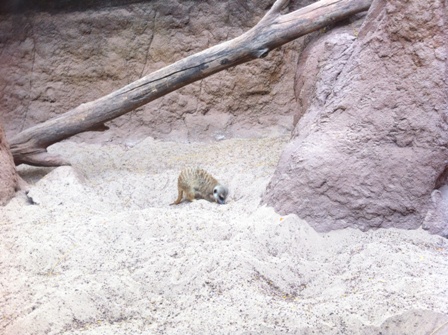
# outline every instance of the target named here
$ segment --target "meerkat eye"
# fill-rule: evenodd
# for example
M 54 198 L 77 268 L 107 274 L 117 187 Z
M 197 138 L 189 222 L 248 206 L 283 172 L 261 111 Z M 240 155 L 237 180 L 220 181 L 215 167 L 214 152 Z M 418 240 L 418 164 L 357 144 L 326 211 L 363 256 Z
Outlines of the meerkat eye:
M 214 194 L 217 194 L 218 192 L 219 191 L 215 188 L 213 191 Z
M 224 196 L 220 195 L 219 194 L 219 199 L 223 201 L 225 200 Z

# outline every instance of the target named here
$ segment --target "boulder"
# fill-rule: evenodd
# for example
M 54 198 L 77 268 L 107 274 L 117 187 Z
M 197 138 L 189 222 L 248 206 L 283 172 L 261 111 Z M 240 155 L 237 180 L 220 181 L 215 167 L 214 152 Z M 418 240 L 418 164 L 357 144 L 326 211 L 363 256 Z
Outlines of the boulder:
M 439 189 L 434 190 L 431 195 L 432 203 L 430 208 L 426 216 L 422 227 L 427 230 L 431 233 L 440 235 L 444 237 L 448 238 L 448 186 L 444 185 Z
M 310 43 L 300 59 L 296 90 L 300 108 L 296 117 L 297 122 L 291 141 L 284 151 L 262 200 L 282 214 L 293 213 L 306 220 L 319 232 L 348 227 L 357 227 L 363 230 L 375 227 L 417 228 L 421 225 L 430 204 L 430 196 L 447 167 L 448 148 L 447 65 L 446 33 L 447 27 L 444 2 L 439 0 L 429 2 L 396 0 L 386 1 L 374 1 L 360 29 L 354 24 L 335 29 Z

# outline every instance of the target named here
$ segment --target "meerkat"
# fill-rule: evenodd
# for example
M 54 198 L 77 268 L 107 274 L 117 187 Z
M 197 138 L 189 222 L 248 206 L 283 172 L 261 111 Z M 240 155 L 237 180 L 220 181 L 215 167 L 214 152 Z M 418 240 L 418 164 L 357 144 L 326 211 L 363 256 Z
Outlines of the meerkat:
M 199 168 L 187 168 L 182 170 L 178 179 L 178 197 L 171 205 L 176 205 L 182 202 L 184 194 L 187 201 L 193 201 L 196 199 L 203 199 L 220 204 L 224 204 L 228 194 L 228 189 L 222 185 L 212 176 L 204 170 Z

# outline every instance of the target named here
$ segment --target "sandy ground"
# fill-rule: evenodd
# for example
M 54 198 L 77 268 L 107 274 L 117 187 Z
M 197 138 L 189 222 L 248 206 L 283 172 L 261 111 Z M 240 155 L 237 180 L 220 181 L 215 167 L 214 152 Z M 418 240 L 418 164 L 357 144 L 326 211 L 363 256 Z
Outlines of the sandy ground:
M 20 175 L 32 185 L 28 198 L 21 193 L 0 211 L 0 314 L 0 333 L 5 335 L 40 334 L 90 335 L 109 334 L 379 334 L 381 328 L 384 334 L 448 334 L 448 241 L 438 236 L 431 236 L 422 230 L 406 231 L 393 229 L 364 232 L 351 229 L 318 234 L 295 215 L 281 216 L 259 203 L 287 137 L 255 140 L 228 140 L 211 144 L 184 144 L 156 141 L 150 138 L 138 143 L 100 145 L 65 142 L 53 146 L 50 151 L 60 153 L 72 162 L 72 166 L 53 169 L 19 167 Z M 202 166 L 230 188 L 230 198 L 227 205 L 219 205 L 202 200 L 169 207 L 177 195 L 176 184 L 179 171 L 186 166 Z

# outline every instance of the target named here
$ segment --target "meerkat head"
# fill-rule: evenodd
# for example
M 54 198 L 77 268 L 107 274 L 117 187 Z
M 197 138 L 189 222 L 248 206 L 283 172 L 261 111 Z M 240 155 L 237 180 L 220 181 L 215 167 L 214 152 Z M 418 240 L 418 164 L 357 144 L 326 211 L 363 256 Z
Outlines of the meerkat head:
M 217 203 L 222 204 L 224 204 L 228 194 L 228 191 L 226 187 L 222 185 L 219 184 L 215 186 L 213 190 L 213 196 Z

